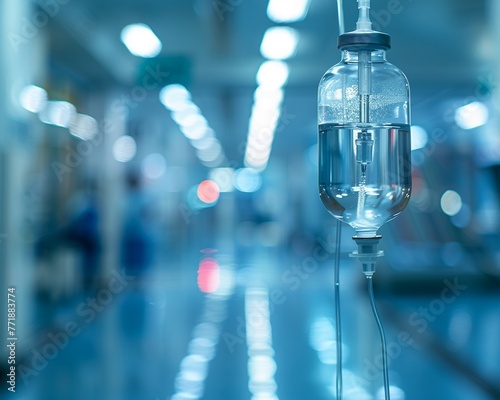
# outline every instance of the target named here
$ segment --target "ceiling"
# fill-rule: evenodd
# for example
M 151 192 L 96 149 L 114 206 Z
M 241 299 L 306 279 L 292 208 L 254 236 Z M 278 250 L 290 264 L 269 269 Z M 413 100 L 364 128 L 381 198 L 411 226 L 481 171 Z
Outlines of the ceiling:
M 84 75 L 88 63 L 94 59 L 119 83 L 130 83 L 139 60 L 130 54 L 119 40 L 121 28 L 130 23 L 143 22 L 151 26 L 163 44 L 162 55 L 185 55 L 191 59 L 193 67 L 192 84 L 201 85 L 235 87 L 253 86 L 256 70 L 263 59 L 258 50 L 264 31 L 273 24 L 266 15 L 267 1 L 221 0 L 174 0 L 160 1 L 73 0 L 63 5 L 54 19 L 67 34 L 51 36 L 51 40 L 58 43 L 56 52 L 64 52 L 64 58 L 76 57 Z M 484 0 L 420 0 L 374 1 L 372 3 L 372 17 L 374 26 L 392 35 L 393 46 L 389 58 L 408 74 L 412 80 L 421 84 L 457 84 L 470 82 L 478 73 L 482 56 L 481 49 L 487 36 L 486 6 Z M 311 0 L 309 12 L 305 20 L 290 25 L 299 30 L 301 36 L 296 57 L 290 63 L 292 71 L 288 87 L 316 84 L 325 69 L 337 62 L 339 55 L 335 45 L 338 30 L 336 2 L 332 0 Z M 357 12 L 355 1 L 344 1 L 346 30 L 354 29 Z M 73 41 L 78 43 L 90 54 L 72 54 Z M 399 7 L 389 8 L 390 3 L 399 4 Z
M 230 0 L 72 0 L 63 5 L 50 24 L 50 62 L 53 80 L 68 80 L 85 91 L 105 91 L 114 88 L 129 88 L 136 84 L 142 61 L 130 54 L 120 40 L 120 30 L 129 23 L 142 22 L 150 26 L 164 44 L 160 58 L 181 56 L 188 60 L 191 66 L 187 71 L 190 88 L 211 125 L 218 131 L 230 159 L 241 162 L 240 145 L 245 139 L 252 102 L 252 94 L 256 87 L 255 76 L 259 66 L 264 60 L 258 51 L 265 29 L 274 25 L 266 15 L 267 1 Z M 374 25 L 392 36 L 393 47 L 388 54 L 388 60 L 404 70 L 412 86 L 413 120 L 423 125 L 436 119 L 436 104 L 473 94 L 489 69 L 488 49 L 492 46 L 488 28 L 487 0 L 372 0 L 372 17 Z M 289 157 L 315 141 L 316 127 L 316 92 L 319 79 L 330 66 L 338 62 L 340 56 L 336 46 L 338 31 L 336 2 L 332 0 L 312 0 L 306 20 L 292 24 L 301 34 L 296 56 L 289 61 L 290 75 L 283 106 L 284 112 L 292 116 L 290 126 L 276 137 L 272 154 Z M 355 0 L 344 2 L 346 30 L 354 29 L 357 12 Z M 157 101 L 157 107 L 149 105 L 145 113 L 162 111 Z

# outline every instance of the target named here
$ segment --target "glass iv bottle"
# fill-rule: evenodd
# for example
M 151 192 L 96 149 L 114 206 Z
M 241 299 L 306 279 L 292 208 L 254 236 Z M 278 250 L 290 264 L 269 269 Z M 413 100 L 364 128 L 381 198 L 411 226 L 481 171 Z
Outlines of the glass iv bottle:
M 386 61 L 386 51 L 390 46 L 389 35 L 378 33 L 369 38 L 366 43 L 349 33 L 339 36 L 339 47 L 342 51 L 342 60 L 325 73 L 320 82 L 318 93 L 319 169 L 319 191 L 322 202 L 332 215 L 353 227 L 359 237 L 374 237 L 381 226 L 399 214 L 405 207 L 410 199 L 411 185 L 410 102 L 410 92 L 408 80 L 398 68 Z

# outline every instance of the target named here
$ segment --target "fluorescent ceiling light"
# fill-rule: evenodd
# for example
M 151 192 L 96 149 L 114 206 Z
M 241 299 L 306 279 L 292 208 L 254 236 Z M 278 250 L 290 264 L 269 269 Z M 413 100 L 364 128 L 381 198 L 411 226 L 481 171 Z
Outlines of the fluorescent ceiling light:
M 229 168 L 215 168 L 209 171 L 209 179 L 213 180 L 217 184 L 219 188 L 221 193 L 224 192 L 231 192 L 235 189 L 232 181 L 234 172 L 234 168 Z
M 201 110 L 194 103 L 190 102 L 185 104 L 183 109 L 180 111 L 172 112 L 171 114 L 172 118 L 178 125 L 183 126 L 189 124 L 189 120 L 194 116 L 201 116 Z
M 452 190 L 447 190 L 442 196 L 440 202 L 442 210 L 444 213 L 450 216 L 453 216 L 459 213 L 463 205 L 461 197 L 458 193 Z
M 112 150 L 115 160 L 125 163 L 133 159 L 136 154 L 137 147 L 136 142 L 133 137 L 126 135 L 120 137 L 114 142 Z
M 295 22 L 303 20 L 306 16 L 309 8 L 310 0 L 270 0 L 268 5 L 267 12 L 268 18 L 277 23 L 288 23 Z
M 262 183 L 262 179 L 260 175 L 254 170 L 250 168 L 241 168 L 236 171 L 233 175 L 234 185 L 236 189 L 242 192 L 248 193 L 257 191 L 261 187 Z
M 141 23 L 128 25 L 121 31 L 121 40 L 132 54 L 139 57 L 152 58 L 158 55 L 162 48 L 161 42 L 151 29 L 150 27 Z
M 263 57 L 268 59 L 283 60 L 291 58 L 295 55 L 299 37 L 299 33 L 294 28 L 279 26 L 269 28 L 265 33 L 261 44 L 260 51 Z
M 264 62 L 260 67 L 257 73 L 256 80 L 258 85 L 263 86 L 267 88 L 280 88 L 284 86 L 288 80 L 289 70 L 288 66 L 285 62 L 273 60 Z
M 98 122 L 92 117 L 87 115 L 81 114 L 76 114 L 73 119 L 69 127 L 69 131 L 72 135 L 85 140 L 89 140 L 93 138 L 98 132 Z
M 76 115 L 76 109 L 71 103 L 64 101 L 49 101 L 44 109 L 40 112 L 39 117 L 42 122 L 53 125 L 61 127 L 68 128 L 71 124 L 73 120 Z
M 283 89 L 279 88 L 267 88 L 260 86 L 254 91 L 254 101 L 257 102 L 274 106 L 278 107 L 282 103 L 284 96 Z
M 487 107 L 483 103 L 479 102 L 473 102 L 457 109 L 455 113 L 455 121 L 459 127 L 466 130 L 473 129 L 486 124 L 489 118 L 489 112 Z
M 31 112 L 36 113 L 40 112 L 45 106 L 48 100 L 48 96 L 46 91 L 42 88 L 34 85 L 29 85 L 22 90 L 20 94 L 20 102 L 23 108 Z
M 179 84 L 172 84 L 164 87 L 160 92 L 160 100 L 164 106 L 168 109 L 172 111 L 180 111 L 187 104 L 191 103 L 191 95 L 189 91 L 183 86 Z
M 411 126 L 411 150 L 417 150 L 423 148 L 427 145 L 428 141 L 428 135 L 426 130 L 420 126 L 414 125 L 415 126 Z

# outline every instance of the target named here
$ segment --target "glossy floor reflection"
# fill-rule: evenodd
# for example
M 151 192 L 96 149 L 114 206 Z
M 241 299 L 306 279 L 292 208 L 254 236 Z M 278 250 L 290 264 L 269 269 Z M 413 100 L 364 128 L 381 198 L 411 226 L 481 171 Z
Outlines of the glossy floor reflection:
M 292 258 L 277 250 L 255 249 L 240 260 L 223 252 L 208 254 L 193 252 L 192 256 L 157 264 L 146 276 L 128 279 L 117 273 L 95 295 L 76 298 L 56 310 L 50 326 L 37 339 L 33 349 L 23 363 L 18 396 L 24 400 L 93 399 L 112 400 L 263 399 L 274 400 L 335 399 L 335 338 L 331 258 L 318 262 L 312 257 Z M 500 398 L 497 380 L 500 369 L 500 312 L 498 294 L 481 294 L 474 290 L 455 286 L 442 298 L 446 282 L 440 291 L 408 296 L 388 293 L 377 285 L 378 299 L 388 339 L 391 383 L 394 387 L 392 399 L 421 400 L 482 400 Z M 344 400 L 381 399 L 380 343 L 364 287 L 364 277 L 351 259 L 342 257 L 342 291 L 344 378 Z M 202 293 L 201 289 L 208 292 L 219 286 L 215 294 Z

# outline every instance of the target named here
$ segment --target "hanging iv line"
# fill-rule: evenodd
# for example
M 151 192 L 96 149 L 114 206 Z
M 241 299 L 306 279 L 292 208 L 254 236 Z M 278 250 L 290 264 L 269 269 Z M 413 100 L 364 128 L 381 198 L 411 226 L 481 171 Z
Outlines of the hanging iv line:
M 336 399 L 338 400 L 342 400 L 343 392 L 342 353 L 342 342 L 341 319 L 340 292 L 340 262 L 341 240 L 341 221 L 337 218 L 336 227 L 336 237 L 334 274 L 335 294 L 335 317 L 336 339 Z M 345 34 L 343 6 L 343 0 L 337 0 L 337 4 L 339 27 L 339 35 Z
M 379 331 L 382 349 L 385 399 L 390 400 L 387 354 L 384 330 L 376 307 L 373 292 L 373 277 L 377 258 L 384 254 L 377 247 L 381 236 L 376 233 L 383 224 L 397 216 L 406 206 L 410 198 L 411 179 L 410 114 L 409 85 L 404 73 L 385 60 L 385 53 L 390 47 L 390 35 L 372 30 L 369 16 L 370 0 L 358 0 L 359 16 L 355 31 L 344 33 L 342 0 L 338 0 L 339 16 L 339 32 L 338 46 L 342 53 L 342 60 L 324 74 L 318 89 L 319 173 L 319 186 L 320 196 L 325 206 L 337 219 L 337 252 L 340 247 L 340 220 L 355 228 L 356 234 L 353 238 L 358 248 L 350 256 L 358 258 L 367 279 L 370 303 Z M 342 371 L 338 259 L 336 259 L 335 270 L 337 342 L 337 400 L 342 398 Z

